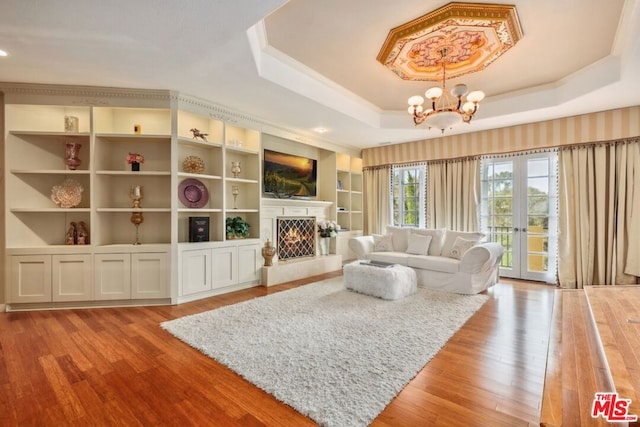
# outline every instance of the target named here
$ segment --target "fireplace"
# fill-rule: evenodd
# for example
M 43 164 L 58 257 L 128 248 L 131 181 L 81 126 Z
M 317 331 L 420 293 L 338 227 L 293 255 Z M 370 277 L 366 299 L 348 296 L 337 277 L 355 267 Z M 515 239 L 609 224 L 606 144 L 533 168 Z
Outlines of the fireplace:
M 277 220 L 277 255 L 280 260 L 284 260 L 303 257 L 315 256 L 316 221 L 315 217 L 279 217 Z

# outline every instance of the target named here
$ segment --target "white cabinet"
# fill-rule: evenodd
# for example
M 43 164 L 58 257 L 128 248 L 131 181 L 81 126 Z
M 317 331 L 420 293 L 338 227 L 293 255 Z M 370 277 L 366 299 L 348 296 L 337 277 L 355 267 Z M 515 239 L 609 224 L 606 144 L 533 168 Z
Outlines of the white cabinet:
M 147 299 L 164 298 L 169 297 L 169 291 L 167 275 L 168 253 L 133 253 L 131 256 L 131 269 L 132 279 L 131 284 L 132 288 L 131 295 L 132 299 Z
M 181 285 L 180 292 L 181 297 L 211 290 L 212 278 L 212 254 L 210 249 L 200 249 L 198 250 L 186 250 L 182 252 L 181 259 L 181 264 L 182 272 L 180 280 Z
M 9 289 L 9 302 L 24 303 L 50 302 L 52 293 L 51 260 L 51 255 L 24 255 L 20 256 L 10 256 L 11 272 L 10 276 L 12 285 Z
M 229 290 L 235 290 L 255 285 L 260 281 L 261 253 L 261 244 L 254 239 L 250 241 L 240 240 L 208 244 L 198 243 L 201 249 L 190 249 L 188 245 L 183 245 L 180 254 L 180 265 L 181 269 L 179 295 L 184 300 L 190 300 L 195 296 L 202 297 L 214 295 Z
M 168 254 L 163 252 L 139 253 L 101 253 L 95 255 L 94 288 L 94 295 L 96 300 L 155 299 L 169 297 L 169 290 L 167 274 Z
M 238 245 L 238 283 L 242 283 L 256 281 L 260 279 L 260 270 L 262 262 L 261 248 L 259 244 L 252 244 L 248 245 Z
M 237 246 L 226 246 L 212 249 L 212 287 L 213 289 L 226 287 L 237 283 L 238 271 L 238 267 Z
M 95 265 L 94 272 L 94 298 L 97 300 L 123 300 L 131 298 L 131 269 L 130 254 L 115 253 L 101 254 L 94 255 L 94 261 Z
M 61 255 L 52 255 L 52 301 L 57 302 L 80 301 L 87 301 L 92 299 L 92 276 L 91 272 L 92 264 L 90 254 L 63 254 Z
M 62 302 L 79 301 L 86 301 L 92 298 L 91 256 L 87 254 L 65 254 L 57 255 L 44 254 L 40 255 L 19 255 L 11 256 L 11 284 L 8 303 L 16 303 Z

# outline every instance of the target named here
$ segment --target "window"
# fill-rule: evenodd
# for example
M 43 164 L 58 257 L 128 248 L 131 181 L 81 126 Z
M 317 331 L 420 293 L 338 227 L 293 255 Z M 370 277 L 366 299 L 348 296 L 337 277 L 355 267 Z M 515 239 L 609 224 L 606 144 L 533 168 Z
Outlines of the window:
M 425 199 L 426 177 L 426 165 L 415 165 L 413 166 L 394 167 L 392 171 L 392 189 L 391 193 L 392 201 L 392 210 L 393 224 L 396 226 L 407 226 L 424 227 L 425 223 Z

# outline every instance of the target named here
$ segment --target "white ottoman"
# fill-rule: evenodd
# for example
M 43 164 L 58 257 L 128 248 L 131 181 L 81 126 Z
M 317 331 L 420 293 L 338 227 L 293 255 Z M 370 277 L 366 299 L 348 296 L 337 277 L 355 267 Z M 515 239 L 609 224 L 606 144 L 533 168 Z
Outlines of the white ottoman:
M 365 264 L 360 261 L 356 261 L 344 266 L 343 271 L 346 288 L 361 293 L 374 296 L 388 300 L 393 300 L 402 298 L 415 293 L 417 289 L 417 279 L 415 271 L 412 268 L 400 265 L 395 265 L 388 267 L 379 267 Z

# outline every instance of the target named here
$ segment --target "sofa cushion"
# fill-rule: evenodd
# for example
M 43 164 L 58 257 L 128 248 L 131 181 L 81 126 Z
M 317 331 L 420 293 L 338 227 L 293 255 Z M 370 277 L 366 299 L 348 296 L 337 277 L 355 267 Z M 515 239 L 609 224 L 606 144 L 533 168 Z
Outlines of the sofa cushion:
M 429 248 L 428 254 L 430 255 L 437 256 L 441 255 L 442 251 L 443 238 L 445 234 L 445 229 L 429 229 L 415 228 L 410 230 L 413 233 L 425 236 L 431 236 L 432 238 Z
M 406 251 L 409 254 L 424 255 L 428 255 L 429 246 L 432 240 L 432 236 L 421 235 L 416 233 L 410 233 L 408 240 L 408 247 Z
M 407 265 L 410 267 L 419 269 L 449 273 L 457 273 L 459 270 L 460 261 L 455 259 L 442 256 L 426 256 L 408 255 Z
M 367 258 L 374 261 L 378 261 L 385 262 L 394 263 L 407 266 L 407 260 L 410 255 L 404 252 L 373 252 L 368 254 Z
M 444 242 L 442 248 L 441 254 L 444 256 L 449 256 L 449 255 L 457 237 L 460 237 L 464 239 L 471 240 L 479 243 L 485 236 L 483 233 L 477 232 L 471 232 L 455 231 L 447 230 L 444 237 Z
M 405 252 L 408 246 L 408 240 L 410 229 L 408 228 L 392 226 L 387 226 L 386 229 L 387 234 L 392 234 L 393 247 L 395 251 L 401 252 Z
M 391 234 L 383 235 L 373 234 L 374 246 L 374 251 L 393 251 L 394 249 L 392 241 L 392 237 Z
M 461 237 L 457 237 L 450 251 L 448 256 L 460 260 L 465 252 L 478 243 L 476 240 L 465 239 Z

